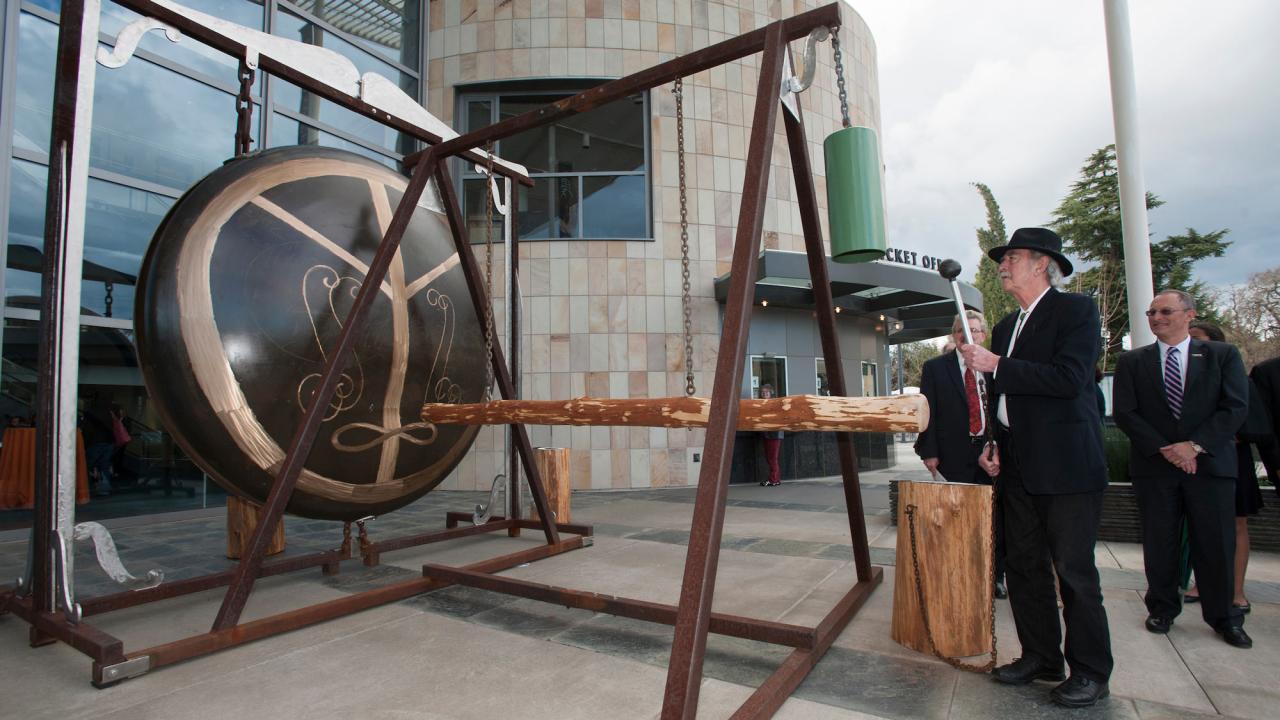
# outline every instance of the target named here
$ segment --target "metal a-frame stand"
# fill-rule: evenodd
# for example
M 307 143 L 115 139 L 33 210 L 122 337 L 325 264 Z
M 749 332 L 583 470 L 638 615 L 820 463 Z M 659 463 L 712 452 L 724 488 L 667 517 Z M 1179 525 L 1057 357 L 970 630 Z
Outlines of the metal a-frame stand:
M 708 631 L 786 645 L 796 648 L 733 717 L 770 717 L 804 678 L 882 580 L 882 569 L 871 567 L 854 450 L 848 433 L 837 434 L 857 582 L 814 628 L 711 612 L 721 541 L 752 297 L 762 230 L 771 156 L 788 44 L 819 28 L 838 28 L 841 22 L 838 2 L 772 24 L 461 137 L 441 141 L 405 160 L 413 173 L 335 346 L 330 351 L 321 382 L 291 443 L 254 534 L 208 633 L 125 655 L 120 641 L 87 625 L 70 621 L 51 596 L 36 594 L 25 604 L 10 596 L 4 605 L 30 622 L 33 635 L 65 641 L 95 658 L 95 682 L 106 684 L 131 675 L 126 663 L 145 662 L 148 668 L 172 663 L 455 583 L 676 626 L 662 710 L 663 719 L 695 717 Z M 463 232 L 463 218 L 445 160 L 500 139 L 756 53 L 762 54 L 732 266 L 705 445 L 680 596 L 675 606 L 552 587 L 493 575 L 501 569 L 582 546 L 582 537 L 561 540 L 556 526 L 543 520 L 544 545 L 461 568 L 424 565 L 422 578 L 250 622 L 238 621 L 257 577 L 264 575 L 263 557 L 271 533 L 281 517 L 320 426 L 320 408 L 328 402 L 417 201 L 432 177 L 437 180 L 473 302 L 479 310 L 487 300 L 476 261 Z M 783 117 L 800 209 L 821 337 L 832 394 L 846 395 L 817 204 L 799 100 L 792 96 Z M 41 435 L 36 538 L 46 568 L 37 568 L 36 589 L 49 578 L 47 532 L 41 540 L 41 502 L 49 510 L 56 487 L 56 437 Z M 127 7 L 159 19 L 227 53 L 244 55 L 245 48 L 151 0 L 118 0 Z M 54 145 L 74 137 L 75 84 L 67 106 L 64 78 L 76 76 L 60 51 Z M 263 68 L 384 123 L 385 116 L 264 58 Z M 513 436 L 541 518 L 550 517 L 524 426 L 512 425 Z M 503 397 L 511 398 L 513 384 L 496 342 L 490 358 Z M 79 32 L 79 0 L 64 3 L 62 34 Z M 448 532 L 483 532 L 490 524 L 514 530 L 519 521 L 511 519 Z M 46 369 L 42 350 L 41 379 L 44 388 L 59 387 Z M 46 288 L 54 287 L 58 266 L 47 251 L 55 278 L 46 266 Z M 46 231 L 56 247 L 57 227 Z M 40 411 L 52 414 L 51 400 Z

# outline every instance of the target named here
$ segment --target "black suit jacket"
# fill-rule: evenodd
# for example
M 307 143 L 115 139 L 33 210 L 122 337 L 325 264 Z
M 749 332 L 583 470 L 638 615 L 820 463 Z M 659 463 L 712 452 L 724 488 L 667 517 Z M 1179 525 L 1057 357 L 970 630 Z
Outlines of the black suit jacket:
M 915 447 L 916 453 L 922 458 L 936 457 L 940 459 L 938 470 L 948 480 L 960 482 L 972 482 L 978 467 L 975 449 L 970 439 L 968 402 L 955 351 L 950 351 L 927 361 L 923 364 L 920 390 L 929 402 L 930 418 L 928 426 L 918 437 Z M 990 376 L 984 374 L 989 388 L 991 381 Z M 992 421 L 988 412 L 988 424 Z
M 993 397 L 1005 396 L 1013 448 L 1025 489 L 1031 494 L 1061 494 L 1102 491 L 1108 483 L 1099 416 L 1094 389 L 1094 370 L 1101 348 L 1100 319 L 1096 305 L 1088 296 L 1049 289 L 1024 324 L 1011 355 L 1007 350 L 1019 313 L 1013 312 L 1000 321 L 992 331 L 992 351 L 1002 355 L 993 379 Z
M 1250 402 L 1250 410 L 1252 416 L 1255 399 L 1261 408 L 1265 409 L 1270 421 L 1273 434 L 1272 441 L 1255 440 L 1268 474 L 1274 483 L 1280 472 L 1280 358 L 1275 358 L 1255 365 L 1249 376 L 1258 392 L 1255 396 L 1251 391 Z M 1280 495 L 1280 484 L 1276 484 L 1276 490 Z
M 1229 344 L 1191 339 L 1188 351 L 1181 416 L 1175 419 L 1167 403 L 1158 344 L 1154 343 L 1124 354 L 1118 359 L 1113 388 L 1113 417 L 1131 441 L 1129 474 L 1134 477 L 1164 476 L 1181 472 L 1161 455 L 1160 448 L 1173 443 L 1190 440 L 1200 445 L 1206 451 L 1197 458 L 1197 474 L 1235 478 L 1237 471 L 1236 434 L 1246 419 L 1248 403 L 1248 384 L 1239 352 Z

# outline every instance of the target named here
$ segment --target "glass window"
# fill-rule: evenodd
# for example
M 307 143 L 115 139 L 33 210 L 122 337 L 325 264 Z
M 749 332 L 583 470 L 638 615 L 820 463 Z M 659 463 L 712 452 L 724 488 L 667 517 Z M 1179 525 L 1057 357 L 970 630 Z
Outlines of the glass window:
M 276 147 L 296 145 L 316 145 L 347 150 L 368 157 L 399 171 L 399 160 L 380 153 L 368 148 L 289 117 L 276 112 L 272 119 L 269 147 Z
M 360 73 L 374 72 L 396 83 L 412 97 L 416 98 L 417 81 L 414 76 L 402 72 L 392 65 L 347 41 L 338 35 L 325 29 L 320 25 L 288 12 L 278 12 L 273 34 L 293 40 L 327 48 L 336 52 L 351 60 Z
M 826 367 L 825 358 L 815 358 L 816 394 L 820 396 L 830 396 L 831 392 Z
M 286 110 L 311 118 L 332 128 L 358 137 L 398 154 L 405 154 L 411 150 L 404 143 L 412 142 L 395 130 L 378 122 L 328 101 L 278 78 L 271 78 L 275 107 L 280 110 Z
M 561 239 L 565 238 L 622 239 L 650 237 L 648 203 L 646 108 L 645 95 L 637 94 L 582 114 L 563 119 L 551 125 L 523 132 L 498 142 L 497 151 L 503 158 L 525 165 L 536 184 L 531 188 L 520 188 L 518 197 L 519 235 L 522 239 Z M 500 119 L 504 120 L 532 111 L 572 95 L 565 93 L 517 93 L 463 97 L 461 114 L 466 131 L 474 131 Z M 464 168 L 463 194 L 470 225 L 478 228 L 484 220 L 471 214 L 483 210 L 483 194 L 468 185 L 468 180 L 480 177 L 471 166 Z
M 18 29 L 18 55 L 14 95 L 15 111 L 13 115 L 14 130 L 13 145 L 18 149 L 47 153 L 49 143 L 58 29 L 56 25 L 28 13 L 20 13 Z
M 867 397 L 879 395 L 878 388 L 878 372 L 877 364 L 871 362 L 863 361 L 861 364 L 862 386 L 862 394 Z
M 419 11 L 420 3 L 414 0 L 298 0 L 292 4 L 300 10 L 323 20 L 349 35 L 354 42 L 364 49 L 411 68 L 418 66 Z
M 760 398 L 762 389 L 767 385 L 772 389 L 774 397 L 780 397 L 787 394 L 786 372 L 786 358 L 777 356 L 750 356 L 751 374 L 751 397 Z
M 137 275 L 153 232 L 174 202 L 172 198 L 91 178 L 88 187 L 81 306 L 82 314 L 132 319 Z M 12 196 L 5 282 L 6 304 L 12 306 L 38 306 L 43 246 L 44 200 L 48 172 L 45 166 L 14 159 L 12 167 Z

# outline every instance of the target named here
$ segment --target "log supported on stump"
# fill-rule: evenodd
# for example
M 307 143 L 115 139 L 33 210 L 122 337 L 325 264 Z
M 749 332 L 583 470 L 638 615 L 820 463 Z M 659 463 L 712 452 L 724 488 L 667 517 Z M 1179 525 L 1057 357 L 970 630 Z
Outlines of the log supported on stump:
M 673 397 L 625 399 L 583 397 L 564 401 L 514 400 L 467 404 L 424 404 L 421 417 L 424 421 L 440 424 L 480 425 L 501 424 L 638 426 L 643 427 L 700 427 L 708 425 L 710 398 Z M 741 401 L 737 429 L 744 431 L 782 430 L 799 431 L 875 432 L 921 432 L 927 427 L 929 418 L 928 401 L 921 395 L 882 397 L 847 397 L 800 395 L 765 400 L 745 399 Z

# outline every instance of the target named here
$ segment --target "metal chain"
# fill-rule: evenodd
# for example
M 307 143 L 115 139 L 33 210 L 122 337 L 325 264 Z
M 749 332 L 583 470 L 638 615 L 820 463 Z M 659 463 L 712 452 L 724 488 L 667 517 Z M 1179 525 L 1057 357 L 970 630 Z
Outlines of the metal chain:
M 252 140 L 252 118 L 253 106 L 251 94 L 255 76 L 254 70 L 248 66 L 247 62 L 242 58 L 239 64 L 238 74 L 239 82 L 239 91 L 236 97 L 236 106 L 237 120 L 235 138 L 235 154 L 238 158 L 251 152 Z
M 847 91 L 844 73 L 843 56 L 839 36 L 839 26 L 831 28 L 832 46 L 833 44 L 836 77 L 843 127 L 848 128 L 852 126 L 850 120 Z
M 943 656 L 937 649 L 931 627 L 919 568 L 915 514 L 917 506 L 913 504 L 906 506 L 904 513 L 907 519 L 910 539 L 912 567 L 917 599 L 928 645 L 931 654 L 957 669 L 977 673 L 988 673 L 995 667 L 997 654 L 996 643 L 994 586 L 995 578 L 995 531 L 994 527 L 995 495 L 993 486 L 992 501 L 991 546 L 991 559 L 988 577 L 988 587 L 991 592 L 990 620 L 991 638 L 991 648 L 988 661 L 980 666 L 969 665 L 951 657 Z
M 695 388 L 693 367 L 691 284 L 690 273 L 687 189 L 683 102 L 683 78 L 677 78 L 672 89 L 676 105 L 677 140 L 678 154 L 681 240 L 683 333 L 685 366 L 685 388 L 686 396 L 693 396 L 696 392 Z
M 493 219 L 494 209 L 493 186 L 493 173 L 494 163 L 493 144 L 491 140 L 484 146 L 487 157 L 484 190 L 486 200 L 485 221 L 486 267 L 485 341 L 485 350 L 486 382 L 482 401 L 488 402 L 491 397 L 491 392 L 494 381 L 493 354 L 494 335 L 493 292 L 493 268 L 494 240 Z

